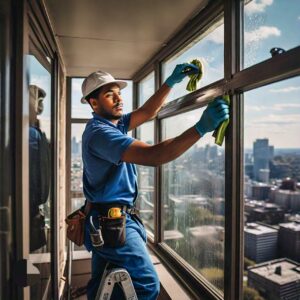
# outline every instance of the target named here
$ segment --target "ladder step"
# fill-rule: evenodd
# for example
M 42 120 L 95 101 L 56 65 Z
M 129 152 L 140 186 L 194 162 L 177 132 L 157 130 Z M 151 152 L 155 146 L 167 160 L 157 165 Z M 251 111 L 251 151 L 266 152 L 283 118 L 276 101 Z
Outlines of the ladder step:
M 110 269 L 105 269 L 104 273 L 103 274 L 101 282 L 97 293 L 96 300 L 109 300 L 113 291 L 113 289 L 116 283 L 120 284 L 120 287 L 121 285 L 126 300 L 138 300 L 132 281 L 130 276 L 126 269 L 122 268 L 114 268 Z

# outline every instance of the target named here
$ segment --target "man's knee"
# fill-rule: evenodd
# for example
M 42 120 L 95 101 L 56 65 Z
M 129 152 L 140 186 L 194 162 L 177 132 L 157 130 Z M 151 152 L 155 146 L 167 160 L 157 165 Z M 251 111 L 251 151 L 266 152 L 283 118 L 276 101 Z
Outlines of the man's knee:
M 157 299 L 158 296 L 160 291 L 160 282 L 157 274 L 155 271 L 150 275 L 152 276 L 147 276 L 147 278 L 144 278 L 142 285 L 143 285 L 143 289 L 142 291 L 140 290 L 141 294 L 137 289 L 138 298 L 141 299 L 153 300 Z

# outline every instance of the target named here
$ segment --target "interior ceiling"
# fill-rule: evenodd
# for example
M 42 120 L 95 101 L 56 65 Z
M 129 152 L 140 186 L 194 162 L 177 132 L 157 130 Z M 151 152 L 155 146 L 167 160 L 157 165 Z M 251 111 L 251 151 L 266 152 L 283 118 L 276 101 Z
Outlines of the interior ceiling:
M 68 76 L 85 76 L 94 71 L 100 69 L 111 73 L 116 78 L 129 79 L 150 59 L 152 55 L 162 48 L 169 39 L 190 19 L 204 7 L 208 0 L 83 0 L 44 0 L 45 5 L 59 45 Z

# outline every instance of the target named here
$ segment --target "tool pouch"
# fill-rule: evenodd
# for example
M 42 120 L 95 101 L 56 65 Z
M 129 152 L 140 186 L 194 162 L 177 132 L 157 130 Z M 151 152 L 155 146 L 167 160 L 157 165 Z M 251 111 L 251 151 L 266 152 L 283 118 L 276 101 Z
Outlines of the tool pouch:
M 121 217 L 111 218 L 101 216 L 100 218 L 100 222 L 101 230 L 104 242 L 104 246 L 116 248 L 120 247 L 124 245 L 126 241 L 126 215 L 122 215 Z
M 81 246 L 84 242 L 84 234 L 85 228 L 84 230 L 85 222 L 85 214 L 81 211 L 83 210 L 79 209 L 69 214 L 65 220 L 67 224 L 67 238 L 76 244 L 76 245 Z

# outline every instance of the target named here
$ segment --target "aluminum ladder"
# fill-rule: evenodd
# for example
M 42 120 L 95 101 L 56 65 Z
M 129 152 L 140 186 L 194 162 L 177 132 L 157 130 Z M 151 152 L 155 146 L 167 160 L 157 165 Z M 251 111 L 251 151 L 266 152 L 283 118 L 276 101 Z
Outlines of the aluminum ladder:
M 129 300 L 138 300 L 132 281 L 130 276 L 126 269 L 116 267 L 109 263 L 107 263 L 99 286 L 95 300 L 109 300 L 113 291 L 115 284 L 119 284 L 123 291 L 124 295 L 124 299 Z

